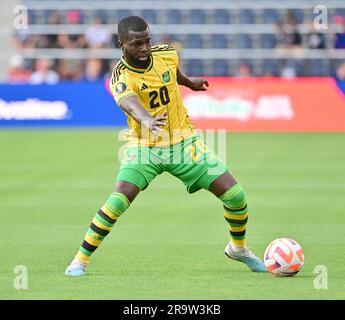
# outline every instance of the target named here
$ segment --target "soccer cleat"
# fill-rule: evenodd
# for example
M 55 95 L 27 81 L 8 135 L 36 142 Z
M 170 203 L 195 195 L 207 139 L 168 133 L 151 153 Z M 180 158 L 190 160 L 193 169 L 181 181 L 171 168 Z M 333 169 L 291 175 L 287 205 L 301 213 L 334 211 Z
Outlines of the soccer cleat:
M 73 260 L 70 265 L 66 268 L 65 273 L 66 276 L 81 276 L 85 275 L 86 266 L 76 259 L 73 259 Z
M 230 242 L 229 242 L 225 248 L 224 252 L 229 258 L 234 260 L 239 261 L 247 265 L 251 271 L 256 272 L 267 272 L 267 270 L 263 262 L 256 256 L 247 248 L 240 248 L 236 250 L 233 249 Z

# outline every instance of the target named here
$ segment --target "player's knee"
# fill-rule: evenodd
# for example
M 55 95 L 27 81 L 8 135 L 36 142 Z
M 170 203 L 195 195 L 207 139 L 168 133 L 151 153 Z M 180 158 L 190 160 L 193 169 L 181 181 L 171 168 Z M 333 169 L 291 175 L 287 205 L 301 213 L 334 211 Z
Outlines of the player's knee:
M 104 206 L 105 210 L 109 212 L 116 217 L 118 217 L 122 215 L 129 207 L 130 206 L 130 202 L 127 197 L 123 194 L 119 192 L 113 192 L 109 197 Z
M 220 199 L 227 208 L 231 209 L 236 210 L 244 208 L 247 204 L 246 200 L 246 196 L 243 188 L 240 183 L 236 183 L 236 184 L 229 188 L 223 195 L 219 197 Z
M 117 181 L 113 192 L 122 194 L 128 199 L 130 203 L 133 201 L 140 191 L 140 188 L 137 186 L 129 182 L 125 181 Z

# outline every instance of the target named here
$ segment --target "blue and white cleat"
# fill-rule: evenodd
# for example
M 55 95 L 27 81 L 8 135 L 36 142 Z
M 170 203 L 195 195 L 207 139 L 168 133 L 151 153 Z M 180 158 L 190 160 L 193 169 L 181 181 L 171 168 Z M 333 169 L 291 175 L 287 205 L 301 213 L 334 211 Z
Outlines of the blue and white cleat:
M 66 267 L 65 274 L 67 276 L 81 276 L 85 275 L 86 266 L 76 259 L 75 258 L 67 268 Z
M 268 272 L 263 262 L 256 256 L 247 248 L 239 248 L 235 250 L 232 247 L 231 243 L 229 242 L 225 248 L 224 254 L 225 253 L 227 257 L 234 260 L 239 261 L 247 265 L 251 271 L 256 272 Z

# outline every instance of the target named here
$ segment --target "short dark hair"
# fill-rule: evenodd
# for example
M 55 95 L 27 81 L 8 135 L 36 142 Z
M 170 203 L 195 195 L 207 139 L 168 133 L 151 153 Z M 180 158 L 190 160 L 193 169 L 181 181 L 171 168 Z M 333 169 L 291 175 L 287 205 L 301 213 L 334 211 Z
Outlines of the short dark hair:
M 127 16 L 129 17 L 122 18 L 119 23 L 118 26 L 118 37 L 121 41 L 127 38 L 128 32 L 131 31 L 137 31 L 135 32 L 145 31 L 148 27 L 148 25 L 146 21 L 142 18 L 138 16 Z

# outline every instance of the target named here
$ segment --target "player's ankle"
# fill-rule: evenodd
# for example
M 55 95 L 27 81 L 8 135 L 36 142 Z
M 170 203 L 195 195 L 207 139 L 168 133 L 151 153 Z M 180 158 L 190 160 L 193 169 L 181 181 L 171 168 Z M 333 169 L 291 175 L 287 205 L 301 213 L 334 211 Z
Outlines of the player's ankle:
M 73 262 L 80 264 L 86 269 L 87 265 L 88 267 L 88 262 L 84 261 L 82 261 L 76 257 L 74 257 L 74 261 Z
M 243 251 L 243 249 L 247 248 L 246 247 L 245 245 L 241 246 L 237 245 L 231 241 L 230 242 L 231 247 L 234 252 L 238 252 Z

